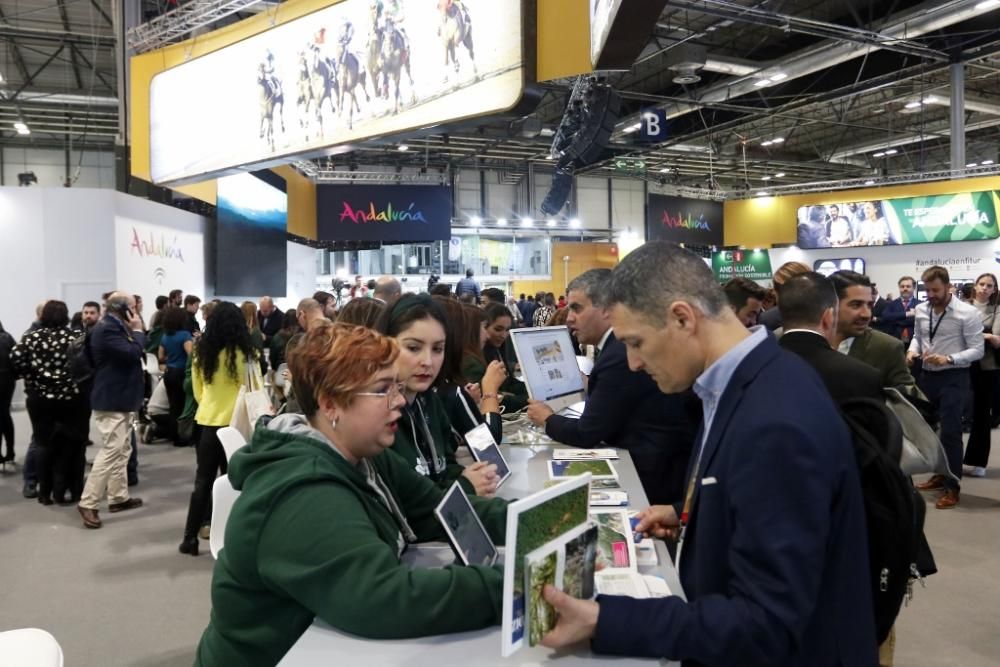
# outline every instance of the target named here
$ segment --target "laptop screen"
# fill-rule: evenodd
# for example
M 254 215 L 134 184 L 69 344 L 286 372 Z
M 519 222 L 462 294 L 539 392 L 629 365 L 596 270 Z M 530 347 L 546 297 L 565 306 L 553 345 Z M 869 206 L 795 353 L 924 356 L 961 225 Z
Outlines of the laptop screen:
M 543 327 L 541 328 L 515 329 L 511 331 L 512 340 L 521 365 L 521 369 L 533 399 L 547 402 L 561 397 L 584 393 L 583 381 L 567 327 Z

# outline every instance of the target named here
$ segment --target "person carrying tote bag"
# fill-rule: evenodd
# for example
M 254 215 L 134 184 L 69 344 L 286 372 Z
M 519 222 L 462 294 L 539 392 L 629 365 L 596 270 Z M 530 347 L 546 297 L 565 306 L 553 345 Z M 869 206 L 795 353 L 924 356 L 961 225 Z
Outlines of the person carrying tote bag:
M 247 363 L 247 359 L 256 359 L 256 351 L 240 307 L 230 302 L 222 302 L 215 309 L 207 326 L 194 349 L 191 375 L 194 397 L 198 404 L 195 420 L 201 431 L 197 447 L 197 463 L 194 487 L 190 500 L 183 540 L 178 549 L 182 554 L 198 555 L 198 531 L 203 522 L 211 516 L 211 493 L 215 478 L 227 470 L 226 454 L 216 434 L 220 428 L 230 425 L 240 396 L 245 393 L 245 378 L 249 368 L 257 365 Z

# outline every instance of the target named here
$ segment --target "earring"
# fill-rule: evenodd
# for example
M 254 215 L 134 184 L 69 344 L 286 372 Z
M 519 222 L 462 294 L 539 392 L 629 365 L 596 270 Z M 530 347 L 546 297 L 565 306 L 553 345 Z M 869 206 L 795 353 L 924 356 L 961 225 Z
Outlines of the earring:
M 331 428 L 335 430 L 337 427 L 337 420 L 338 419 L 334 418 L 330 420 Z

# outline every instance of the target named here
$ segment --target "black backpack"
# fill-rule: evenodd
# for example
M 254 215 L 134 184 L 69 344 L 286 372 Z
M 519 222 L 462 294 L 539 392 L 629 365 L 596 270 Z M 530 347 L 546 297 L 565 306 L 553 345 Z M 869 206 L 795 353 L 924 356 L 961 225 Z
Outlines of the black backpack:
M 923 527 L 926 509 L 924 501 L 900 468 L 899 463 L 902 446 L 902 430 L 897 419 L 882 402 L 871 399 L 859 398 L 840 402 L 841 413 L 850 430 L 862 491 L 868 538 L 870 581 L 873 595 L 877 639 L 880 644 L 886 639 L 894 624 L 902 603 L 911 593 L 913 581 L 936 572 L 932 554 L 924 536 Z
M 88 330 L 71 340 L 67 346 L 66 355 L 66 371 L 75 384 L 81 385 L 91 380 L 94 376 L 95 368 L 90 348 L 90 331 Z

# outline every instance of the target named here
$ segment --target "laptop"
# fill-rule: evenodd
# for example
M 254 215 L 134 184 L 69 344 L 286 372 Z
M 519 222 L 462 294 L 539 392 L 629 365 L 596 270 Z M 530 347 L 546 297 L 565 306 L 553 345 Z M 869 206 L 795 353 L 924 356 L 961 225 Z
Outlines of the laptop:
M 578 362 L 573 350 L 569 329 L 564 326 L 514 329 L 510 331 L 511 340 L 531 399 L 545 402 L 555 413 L 564 413 L 570 416 L 579 416 L 585 396 L 585 389 Z
M 435 514 L 443 527 L 458 558 L 465 565 L 474 565 L 493 566 L 498 561 L 499 553 L 461 486 L 456 481 L 449 489 L 435 510 Z

